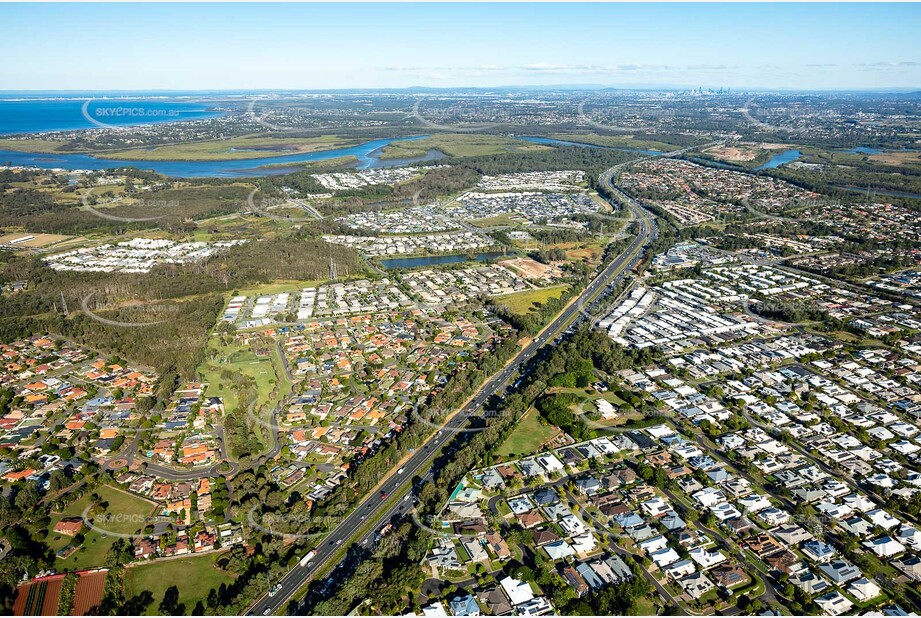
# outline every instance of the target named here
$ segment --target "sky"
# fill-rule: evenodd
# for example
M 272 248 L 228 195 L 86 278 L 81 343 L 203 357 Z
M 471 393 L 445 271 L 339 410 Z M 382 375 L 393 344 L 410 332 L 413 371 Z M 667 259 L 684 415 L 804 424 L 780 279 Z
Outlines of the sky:
M 438 87 L 591 84 L 620 87 L 728 87 L 740 89 L 850 89 L 921 88 L 921 4 L 561 4 L 539 3 L 491 4 L 0 4 L 0 90 L 208 90 Z

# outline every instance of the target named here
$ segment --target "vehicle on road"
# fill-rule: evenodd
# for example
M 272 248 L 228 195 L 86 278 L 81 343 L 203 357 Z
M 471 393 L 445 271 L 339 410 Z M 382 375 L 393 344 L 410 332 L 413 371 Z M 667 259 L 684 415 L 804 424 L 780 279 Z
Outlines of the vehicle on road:
M 306 566 L 317 554 L 316 550 L 312 550 L 300 559 L 299 564 L 302 567 Z

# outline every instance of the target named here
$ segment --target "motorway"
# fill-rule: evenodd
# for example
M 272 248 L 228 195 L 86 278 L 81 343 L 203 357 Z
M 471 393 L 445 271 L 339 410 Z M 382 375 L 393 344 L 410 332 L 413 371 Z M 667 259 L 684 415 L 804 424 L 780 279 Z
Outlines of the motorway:
M 395 516 L 408 514 L 414 506 L 410 492 L 413 477 L 419 476 L 425 481 L 431 478 L 431 464 L 439 449 L 451 434 L 463 429 L 468 420 L 478 417 L 484 403 L 508 384 L 512 377 L 546 345 L 556 339 L 573 323 L 584 316 L 581 307 L 590 302 L 612 282 L 633 267 L 642 256 L 645 245 L 657 237 L 658 229 L 653 217 L 636 202 L 618 191 L 610 182 L 616 169 L 611 168 L 600 179 L 608 189 L 626 204 L 637 224 L 637 233 L 630 245 L 616 258 L 547 326 L 500 371 L 486 381 L 474 397 L 437 432 L 415 451 L 398 471 L 389 473 L 378 489 L 388 496 L 407 495 L 398 502 L 386 509 L 387 501 L 377 492 L 371 492 L 316 548 L 317 554 L 310 563 L 303 567 L 298 564 L 275 584 L 281 584 L 274 595 L 265 595 L 254 604 L 251 614 L 266 615 L 287 611 L 286 605 L 312 577 L 314 573 L 321 570 L 352 541 L 367 547 L 377 531 Z M 359 538 L 354 538 L 362 527 L 368 530 Z

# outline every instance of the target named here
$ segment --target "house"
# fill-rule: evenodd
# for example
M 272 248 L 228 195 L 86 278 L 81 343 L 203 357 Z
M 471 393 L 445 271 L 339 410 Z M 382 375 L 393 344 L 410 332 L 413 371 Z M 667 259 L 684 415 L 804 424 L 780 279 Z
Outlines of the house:
M 671 564 L 679 560 L 680 556 L 673 548 L 667 548 L 654 553 L 649 556 L 654 563 L 661 568 Z
M 531 531 L 532 537 L 536 546 L 540 547 L 547 544 L 559 541 L 560 537 L 553 530 L 548 528 L 549 529 L 533 530 Z
M 543 455 L 537 458 L 537 462 L 549 473 L 551 474 L 563 471 L 564 467 L 562 463 L 553 455 L 547 454 L 549 455 Z
M 427 559 L 430 565 L 433 567 L 450 570 L 461 570 L 461 565 L 454 545 L 449 539 L 439 539 Z
M 487 609 L 490 615 L 498 616 L 511 614 L 513 608 L 507 596 L 501 587 L 494 587 L 487 590 L 481 591 L 478 594 L 479 604 Z
M 749 578 L 745 571 L 736 563 L 719 565 L 707 572 L 716 584 L 724 588 L 728 588 L 748 582 Z
M 538 510 L 532 510 L 516 516 L 517 521 L 523 528 L 528 529 L 532 528 L 544 522 L 545 520 Z
M 790 583 L 799 588 L 809 595 L 813 595 L 821 593 L 829 589 L 831 585 L 824 579 L 810 570 L 805 570 L 794 575 L 789 579 Z
M 480 616 L 481 612 L 475 598 L 470 593 L 456 596 L 449 601 L 449 608 L 453 616 Z
M 921 557 L 914 555 L 902 557 L 902 559 L 893 561 L 892 564 L 909 578 L 917 582 L 921 582 Z
M 821 563 L 829 561 L 837 555 L 836 550 L 830 545 L 818 539 L 814 539 L 805 542 L 801 545 L 801 549 L 806 556 L 817 563 Z
M 80 517 L 67 517 L 62 519 L 54 526 L 53 531 L 56 533 L 72 537 L 78 534 L 82 529 L 85 521 Z
M 882 594 L 881 588 L 874 582 L 865 578 L 860 578 L 852 583 L 846 590 L 861 603 L 874 599 Z
M 783 546 L 778 543 L 770 534 L 762 533 L 745 540 L 744 544 L 759 557 L 774 553 L 783 549 Z
M 499 560 L 508 560 L 511 556 L 510 549 L 506 541 L 497 533 L 491 533 L 486 535 L 485 540 L 487 546 Z
M 664 568 L 663 571 L 671 577 L 676 580 L 696 572 L 696 568 L 692 560 L 686 559 L 684 560 L 680 560 Z
M 421 608 L 424 616 L 432 618 L 447 618 L 448 614 L 441 602 L 436 602 Z
M 870 541 L 864 542 L 863 545 L 871 550 L 879 557 L 884 558 L 894 556 L 902 553 L 906 550 L 905 546 L 888 536 L 884 536 Z
M 887 512 L 881 509 L 876 509 L 866 513 L 866 515 L 874 525 L 883 528 L 884 530 L 888 530 L 897 526 L 901 523 L 899 520 Z
M 525 603 L 534 598 L 533 592 L 530 586 L 527 582 L 520 581 L 508 576 L 498 582 L 513 606 L 517 606 Z
M 690 558 L 696 562 L 701 568 L 706 569 L 726 561 L 726 556 L 719 551 L 712 551 L 702 547 L 699 547 L 689 552 Z
M 474 562 L 479 562 L 490 559 L 483 545 L 476 539 L 468 540 L 462 541 L 462 545 L 470 557 L 470 560 Z
M 568 556 L 575 555 L 575 551 L 571 545 L 565 541 L 561 540 L 545 545 L 543 548 L 551 559 L 555 561 L 564 559 Z
M 853 603 L 850 601 L 839 592 L 835 591 L 819 597 L 815 597 L 814 601 L 822 610 L 824 614 L 829 615 L 836 616 L 848 611 L 853 607 Z
M 840 522 L 840 526 L 849 533 L 862 538 L 870 535 L 874 529 L 872 525 L 860 516 L 855 515 Z
M 772 529 L 771 533 L 782 542 L 788 545 L 795 545 L 813 538 L 813 535 L 802 528 L 794 524 L 788 524 Z
M 573 566 L 569 565 L 563 568 L 561 574 L 564 579 L 575 591 L 577 596 L 581 597 L 582 596 L 589 591 L 589 587 L 585 580 Z
M 577 479 L 575 483 L 577 489 L 584 494 L 588 496 L 592 496 L 597 494 L 602 490 L 602 485 L 600 481 L 593 477 L 582 477 L 584 478 Z
M 597 572 L 593 566 L 586 562 L 582 562 L 575 565 L 576 570 L 581 576 L 591 589 L 599 589 L 605 585 L 605 581 Z M 597 562 L 598 565 L 602 565 L 605 569 L 609 571 L 601 562 Z
M 525 602 L 515 606 L 516 613 L 521 616 L 546 616 L 555 614 L 555 610 L 547 599 L 543 597 L 535 597 Z
M 155 556 L 158 552 L 159 544 L 156 539 L 144 538 L 136 542 L 134 554 L 136 558 L 145 559 L 151 556 Z
M 659 535 L 643 540 L 636 545 L 647 554 L 656 552 L 667 547 L 668 543 L 666 537 Z
M 862 573 L 856 566 L 843 559 L 838 558 L 818 567 L 835 585 L 840 585 L 861 577 Z
M 780 572 L 790 574 L 798 572 L 802 568 L 800 559 L 792 552 L 788 550 L 787 550 L 765 557 L 764 561 L 773 569 Z
M 689 596 L 694 599 L 698 599 L 711 590 L 715 588 L 713 582 L 702 573 L 698 572 L 678 580 L 678 583 Z
M 572 543 L 572 547 L 575 553 L 582 555 L 586 554 L 592 551 L 597 544 L 593 535 L 589 532 L 585 532 L 585 533 L 573 536 L 571 539 Z

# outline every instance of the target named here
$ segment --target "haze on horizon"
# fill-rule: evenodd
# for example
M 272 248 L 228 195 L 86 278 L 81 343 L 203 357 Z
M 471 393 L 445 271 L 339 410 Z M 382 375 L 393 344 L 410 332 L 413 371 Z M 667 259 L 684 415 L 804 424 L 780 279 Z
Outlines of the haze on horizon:
M 529 86 L 592 84 L 625 87 L 709 87 L 795 89 L 799 90 L 921 88 L 921 40 L 917 36 L 921 7 L 916 4 L 314 4 L 28 4 L 2 4 L 0 20 L 4 25 L 0 51 L 9 61 L 0 68 L 0 87 L 4 90 L 215 90 Z

